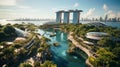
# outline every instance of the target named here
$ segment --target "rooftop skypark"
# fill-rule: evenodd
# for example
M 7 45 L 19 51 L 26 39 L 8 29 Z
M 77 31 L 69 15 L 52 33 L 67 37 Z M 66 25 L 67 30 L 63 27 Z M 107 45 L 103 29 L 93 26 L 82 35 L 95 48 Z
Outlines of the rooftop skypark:
M 73 17 L 72 21 L 73 19 L 72 23 L 74 24 L 78 24 L 80 19 L 79 20 L 80 16 L 80 12 L 84 12 L 81 10 L 79 10 L 75 9 L 77 10 L 73 10 L 65 11 L 63 10 L 56 12 L 56 22 L 59 23 L 66 23 L 70 23 L 69 19 L 70 21 L 69 16 L 70 18 L 70 13 L 73 13 Z M 62 12 L 64 14 L 63 21 L 63 22 L 62 21 Z

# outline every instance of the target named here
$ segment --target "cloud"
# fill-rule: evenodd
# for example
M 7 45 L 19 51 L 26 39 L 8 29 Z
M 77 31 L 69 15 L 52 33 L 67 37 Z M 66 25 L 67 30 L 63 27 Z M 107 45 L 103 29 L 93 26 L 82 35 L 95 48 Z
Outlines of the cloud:
M 15 1 L 17 0 L 0 0 L 0 6 L 15 6 L 17 2 Z
M 114 12 L 110 10 L 109 12 L 108 10 L 108 14 L 109 18 L 112 18 L 117 17 L 116 13 L 114 13 Z
M 117 17 L 120 17 L 120 12 L 118 12 L 117 15 Z
M 112 10 L 109 10 L 108 6 L 105 4 L 103 6 L 104 12 L 105 10 L 104 16 L 107 15 L 108 15 L 108 18 L 111 18 L 120 17 L 120 12 L 116 12 Z
M 19 8 L 23 9 L 27 9 L 31 8 L 31 7 L 23 5 L 19 5 L 18 2 L 20 0 L 0 0 L 0 6 L 10 6 Z
M 28 6 L 19 5 L 20 6 L 16 6 L 19 8 L 26 9 L 32 8 Z
M 68 11 L 69 9 L 66 7 L 62 7 L 58 8 L 51 8 L 52 12 L 56 12 L 60 10 Z
M 109 10 L 108 6 L 105 4 L 103 6 L 104 12 L 105 10 L 104 16 L 107 15 L 108 15 L 108 18 L 111 18 L 120 17 L 120 12 L 114 12 L 113 10 Z
M 91 8 L 91 10 L 90 8 L 86 14 L 84 14 L 84 16 L 85 18 L 90 16 L 93 15 L 93 14 L 95 10 L 95 8 Z
M 15 6 L 19 8 L 31 8 L 29 6 L 19 5 L 17 4 L 18 0 L 0 0 L 0 6 Z
M 119 17 L 120 13 L 120 12 L 118 13 L 113 12 L 115 11 L 110 10 L 108 11 L 103 15 L 108 15 L 109 18 L 112 18 Z
M 107 11 L 108 9 L 108 7 L 105 3 L 103 6 L 104 11 Z
M 59 10 L 57 8 L 53 8 L 51 9 L 53 12 L 57 12 Z
M 4 11 L 6 12 L 0 12 L 0 17 L 1 15 L 3 19 L 9 19 L 22 18 L 27 18 L 25 17 L 32 18 L 39 18 L 41 14 L 38 14 L 38 12 L 34 12 L 28 11 L 24 12 L 20 11 L 22 12 L 18 11 L 20 12 L 10 12 Z M 43 15 L 45 14 L 43 13 L 42 13 Z M 32 14 L 33 13 L 35 14 Z
M 75 6 L 75 8 L 79 6 L 79 3 L 75 3 L 73 6 L 74 8 Z

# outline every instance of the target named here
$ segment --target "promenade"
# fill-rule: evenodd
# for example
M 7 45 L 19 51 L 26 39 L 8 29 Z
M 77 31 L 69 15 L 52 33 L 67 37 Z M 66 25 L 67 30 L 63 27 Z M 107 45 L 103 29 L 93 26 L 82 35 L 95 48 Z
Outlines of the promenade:
M 71 42 L 72 40 L 72 42 L 75 46 L 79 48 L 83 51 L 89 56 L 87 57 L 94 56 L 89 52 L 91 51 L 87 49 L 81 45 L 75 40 L 71 34 L 72 34 L 71 32 L 68 36 L 68 38 Z M 94 67 L 93 66 L 89 61 L 87 58 L 86 63 L 86 64 L 90 66 L 90 67 Z
M 89 56 L 93 56 L 92 55 L 89 50 L 82 46 L 75 40 L 74 39 L 72 35 L 70 33 L 68 36 L 69 41 L 70 39 L 74 45 L 79 48 L 83 51 Z

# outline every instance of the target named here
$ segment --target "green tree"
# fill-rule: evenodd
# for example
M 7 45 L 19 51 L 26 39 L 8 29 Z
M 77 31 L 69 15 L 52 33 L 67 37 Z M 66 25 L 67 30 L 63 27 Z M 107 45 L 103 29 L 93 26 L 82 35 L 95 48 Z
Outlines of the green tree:
M 40 66 L 43 67 L 57 67 L 57 65 L 50 61 L 46 61 Z
M 114 44 L 114 43 L 111 39 L 110 37 L 103 37 L 102 39 L 97 42 L 97 44 L 103 47 L 109 47 L 113 48 Z
M 41 47 L 36 51 L 41 52 L 45 49 Z
M 5 40 L 6 36 L 5 33 L 0 31 L 0 41 Z
M 113 54 L 117 57 L 114 58 L 115 64 L 113 65 L 118 65 L 116 67 L 120 66 L 120 47 L 117 47 L 112 50 Z
M 15 35 L 16 35 L 15 30 L 11 25 L 8 25 L 3 28 L 4 33 L 8 35 L 8 36 Z
M 103 48 L 102 48 L 98 50 L 97 53 L 99 56 L 96 58 L 97 64 L 103 67 L 109 67 L 110 63 L 111 61 L 112 63 L 112 61 L 115 56 L 113 53 L 108 51 Z
M 35 61 L 34 63 L 34 67 L 40 67 L 40 62 L 39 61 Z
M 21 63 L 19 67 L 31 67 L 33 66 L 28 63 Z
M 18 49 L 18 48 L 22 47 L 21 44 L 14 44 L 13 47 Z

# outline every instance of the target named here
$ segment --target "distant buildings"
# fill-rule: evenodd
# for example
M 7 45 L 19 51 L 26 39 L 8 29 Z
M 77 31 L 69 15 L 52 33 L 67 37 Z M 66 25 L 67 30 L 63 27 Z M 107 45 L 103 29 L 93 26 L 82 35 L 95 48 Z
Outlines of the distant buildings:
M 115 17 L 111 18 L 110 19 L 108 15 L 105 15 L 105 17 L 101 17 L 101 16 L 98 18 L 90 18 L 92 19 L 88 18 L 82 18 L 81 21 L 94 21 L 97 22 L 95 21 L 104 22 L 120 22 L 120 17 Z
M 60 23 L 68 23 L 70 22 L 70 18 L 69 20 L 70 14 L 72 11 L 73 15 L 72 23 L 75 24 L 79 23 L 80 17 L 80 12 L 82 12 L 82 10 L 73 10 L 65 11 L 64 10 L 56 12 L 56 22 Z M 62 12 L 64 14 L 63 21 L 63 22 L 62 21 Z
M 105 17 L 105 22 L 107 22 L 108 16 L 107 14 Z
M 103 21 L 102 17 L 100 17 L 99 21 Z

